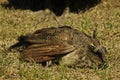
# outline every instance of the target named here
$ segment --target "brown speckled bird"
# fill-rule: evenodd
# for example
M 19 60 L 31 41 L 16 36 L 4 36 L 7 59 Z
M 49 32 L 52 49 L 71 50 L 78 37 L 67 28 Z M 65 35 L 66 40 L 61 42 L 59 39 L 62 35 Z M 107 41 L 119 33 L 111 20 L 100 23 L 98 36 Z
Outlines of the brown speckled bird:
M 33 60 L 38 63 L 47 62 L 47 65 L 51 65 L 51 63 L 58 62 L 56 63 L 63 64 L 69 66 L 81 66 L 79 67 L 90 66 L 99 65 L 105 62 L 105 58 L 106 50 L 105 48 L 101 46 L 99 40 L 93 37 L 89 36 L 83 32 L 80 31 L 72 28 L 68 26 L 61 26 L 63 27 L 53 28 L 46 28 L 38 30 L 32 34 L 29 34 L 24 36 L 20 36 L 18 39 L 19 42 L 9 48 L 11 49 L 16 47 L 20 47 L 20 46 L 24 47 L 24 48 L 21 53 L 22 58 L 26 61 L 30 61 Z

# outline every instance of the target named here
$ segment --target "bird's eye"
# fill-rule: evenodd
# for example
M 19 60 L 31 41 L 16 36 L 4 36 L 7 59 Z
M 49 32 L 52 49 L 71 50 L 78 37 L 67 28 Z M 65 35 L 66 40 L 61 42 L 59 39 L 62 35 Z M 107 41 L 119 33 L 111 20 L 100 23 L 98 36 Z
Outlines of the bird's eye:
M 88 47 L 93 53 L 95 50 L 95 48 L 94 44 L 90 44 Z

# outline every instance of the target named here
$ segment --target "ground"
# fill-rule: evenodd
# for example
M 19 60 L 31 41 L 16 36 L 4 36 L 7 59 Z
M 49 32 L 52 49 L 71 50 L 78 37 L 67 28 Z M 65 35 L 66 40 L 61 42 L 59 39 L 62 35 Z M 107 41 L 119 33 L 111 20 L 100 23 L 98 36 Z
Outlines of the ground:
M 54 16 L 46 13 L 45 10 L 36 11 L 32 11 L 28 9 L 25 10 L 21 9 L 17 9 L 6 7 L 2 4 L 7 2 L 7 0 L 0 0 L 0 80 L 120 80 L 120 0 L 113 0 L 115 1 L 109 0 L 104 0 L 99 4 L 93 7 L 82 13 L 82 12 L 77 13 L 71 12 L 66 15 L 65 14 L 60 16 Z M 33 32 L 38 29 L 44 28 L 47 27 L 57 27 L 62 25 L 67 25 L 77 29 L 83 31 L 88 34 L 91 35 L 97 26 L 97 37 L 100 41 L 106 48 L 108 52 L 107 55 L 107 61 L 108 67 L 105 69 L 96 69 L 98 68 L 92 69 L 85 68 L 79 69 L 81 68 L 74 68 L 76 69 L 66 67 L 61 65 L 62 66 L 43 67 L 38 64 L 31 62 L 32 63 L 25 62 L 20 58 L 19 52 L 15 51 L 16 52 L 10 52 L 6 50 L 12 45 L 17 42 L 17 38 L 18 36 Z M 49 13 L 49 9 L 48 12 Z

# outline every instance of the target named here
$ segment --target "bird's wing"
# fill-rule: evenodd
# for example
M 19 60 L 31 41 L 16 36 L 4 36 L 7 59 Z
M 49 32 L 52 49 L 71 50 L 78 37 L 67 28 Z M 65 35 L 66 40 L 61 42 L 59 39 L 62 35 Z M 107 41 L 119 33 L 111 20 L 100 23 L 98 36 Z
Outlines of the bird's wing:
M 19 38 L 19 42 L 24 42 L 22 41 L 32 43 L 36 44 L 37 43 L 41 43 L 52 42 L 54 38 L 56 41 L 57 39 L 54 35 L 53 37 L 53 33 L 47 33 L 43 32 L 45 33 L 40 32 L 37 34 L 38 33 L 34 34 L 29 34 L 24 36 L 20 36 Z M 56 34 L 56 36 L 57 36 L 57 35 Z
M 66 54 L 68 54 L 76 49 L 75 48 L 75 47 L 66 43 L 62 43 L 58 42 L 60 43 L 55 43 L 49 44 L 45 43 L 39 44 L 33 44 L 29 46 L 23 51 L 22 56 L 23 56 L 25 60 L 29 60 L 31 58 L 36 62 L 42 62 L 55 59 L 60 57 Z

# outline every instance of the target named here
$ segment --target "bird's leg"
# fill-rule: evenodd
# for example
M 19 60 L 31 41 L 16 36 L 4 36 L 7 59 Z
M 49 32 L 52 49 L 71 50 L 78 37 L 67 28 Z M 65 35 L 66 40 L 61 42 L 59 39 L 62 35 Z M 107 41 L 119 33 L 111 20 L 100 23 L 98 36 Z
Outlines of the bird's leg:
M 42 20 L 40 19 L 36 21 L 35 26 L 43 21 L 45 21 L 45 22 L 50 20 L 51 18 L 55 20 L 58 24 L 60 26 L 62 24 L 60 20 L 58 18 L 52 11 L 52 4 L 51 0 L 45 0 L 44 5 L 45 10 L 43 11 L 44 13 Z
M 64 17 L 68 17 L 70 10 L 70 1 L 68 0 L 66 0 L 66 7 L 63 13 L 63 15 Z
M 51 64 L 59 65 L 59 60 L 60 62 L 61 58 L 56 58 L 58 59 L 46 61 L 46 67 L 49 67 L 53 65 Z
M 46 67 L 50 67 L 52 64 L 52 60 L 48 60 L 50 61 L 46 61 Z
M 46 6 L 45 12 L 45 16 L 46 16 L 44 20 L 46 21 L 50 19 L 51 16 L 59 25 L 59 26 L 63 24 L 61 22 L 56 15 L 52 12 L 52 4 L 51 0 L 45 0 L 45 8 Z M 51 11 L 50 12 L 50 10 L 51 10 Z

